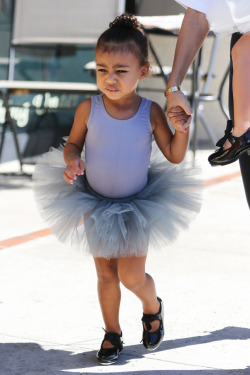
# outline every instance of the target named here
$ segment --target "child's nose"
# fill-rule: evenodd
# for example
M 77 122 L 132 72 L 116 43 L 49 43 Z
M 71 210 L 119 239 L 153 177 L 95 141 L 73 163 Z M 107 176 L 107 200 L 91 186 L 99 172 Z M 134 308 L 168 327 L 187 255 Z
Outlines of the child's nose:
M 113 72 L 112 72 L 108 74 L 107 77 L 107 82 L 110 83 L 114 83 L 116 79 L 115 77 L 115 73 Z

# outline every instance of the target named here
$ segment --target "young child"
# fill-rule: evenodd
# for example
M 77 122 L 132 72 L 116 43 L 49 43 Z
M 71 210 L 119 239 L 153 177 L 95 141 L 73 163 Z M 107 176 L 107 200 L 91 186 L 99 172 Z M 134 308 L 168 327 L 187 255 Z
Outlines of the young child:
M 94 258 L 98 281 L 98 294 L 106 331 L 101 347 L 97 354 L 98 361 L 105 365 L 114 363 L 123 349 L 122 332 L 119 320 L 119 309 L 121 296 L 120 282 L 140 299 L 143 309 L 143 344 L 147 350 L 155 350 L 164 338 L 163 313 L 163 302 L 157 295 L 155 285 L 151 276 L 144 272 L 149 243 L 158 249 L 175 239 L 180 229 L 186 228 L 191 220 L 200 209 L 200 201 L 201 181 L 193 177 L 193 172 L 189 167 L 172 165 L 181 162 L 184 158 L 188 144 L 188 133 L 176 131 L 173 135 L 167 123 L 164 113 L 159 105 L 137 94 L 136 89 L 139 81 L 145 79 L 149 73 L 148 52 L 148 41 L 135 17 L 124 13 L 115 19 L 98 40 L 96 48 L 96 61 L 97 83 L 102 94 L 84 100 L 77 108 L 72 129 L 64 149 L 64 161 L 61 150 L 52 150 L 41 157 L 34 174 L 36 197 L 43 216 L 48 222 L 56 236 L 63 242 L 84 250 L 88 249 Z M 152 134 L 164 157 L 154 154 L 149 168 L 152 146 Z M 187 116 L 184 112 L 179 114 L 181 120 L 186 120 Z M 85 162 L 81 158 L 81 153 L 85 145 Z

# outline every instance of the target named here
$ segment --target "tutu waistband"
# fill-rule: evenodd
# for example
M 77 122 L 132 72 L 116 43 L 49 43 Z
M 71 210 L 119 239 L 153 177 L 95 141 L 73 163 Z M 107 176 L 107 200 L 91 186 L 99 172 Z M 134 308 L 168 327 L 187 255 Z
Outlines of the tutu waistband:
M 105 200 L 109 202 L 124 203 L 130 202 L 131 201 L 135 199 L 140 195 L 140 191 L 135 194 L 122 198 L 112 198 L 106 197 L 98 193 L 92 188 L 87 179 L 86 173 L 84 173 L 84 174 L 82 177 L 84 186 L 89 193 L 97 198 L 98 198 L 101 200 Z

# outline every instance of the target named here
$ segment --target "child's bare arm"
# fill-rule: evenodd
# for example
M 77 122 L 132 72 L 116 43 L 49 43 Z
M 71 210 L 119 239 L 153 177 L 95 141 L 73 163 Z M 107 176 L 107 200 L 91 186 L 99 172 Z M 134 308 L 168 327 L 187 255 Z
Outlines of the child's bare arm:
M 156 143 L 164 155 L 170 162 L 175 163 L 180 163 L 184 159 L 188 145 L 189 137 L 189 132 L 188 128 L 186 132 L 175 130 L 175 134 L 173 135 L 169 127 L 164 113 L 161 107 L 157 104 L 153 102 L 151 108 L 151 112 L 150 117 Z M 185 120 L 186 115 L 184 111 L 179 113 L 180 121 Z
M 91 108 L 91 103 L 90 99 L 86 99 L 79 105 L 76 111 L 73 125 L 68 139 L 64 149 L 64 159 L 67 166 L 63 174 L 64 179 L 69 183 L 72 184 L 74 179 L 75 181 L 78 175 L 83 174 L 85 168 L 85 164 L 81 159 L 81 154 L 83 147 L 87 130 L 87 123 L 89 116 Z

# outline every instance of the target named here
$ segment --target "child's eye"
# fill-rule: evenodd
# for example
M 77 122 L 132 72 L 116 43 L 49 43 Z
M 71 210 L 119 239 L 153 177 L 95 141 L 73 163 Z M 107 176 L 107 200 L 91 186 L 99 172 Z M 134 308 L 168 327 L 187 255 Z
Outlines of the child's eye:
M 125 70 L 117 70 L 117 73 L 127 73 L 127 71 Z
M 99 72 L 106 72 L 107 70 L 103 68 L 100 68 L 96 70 Z

